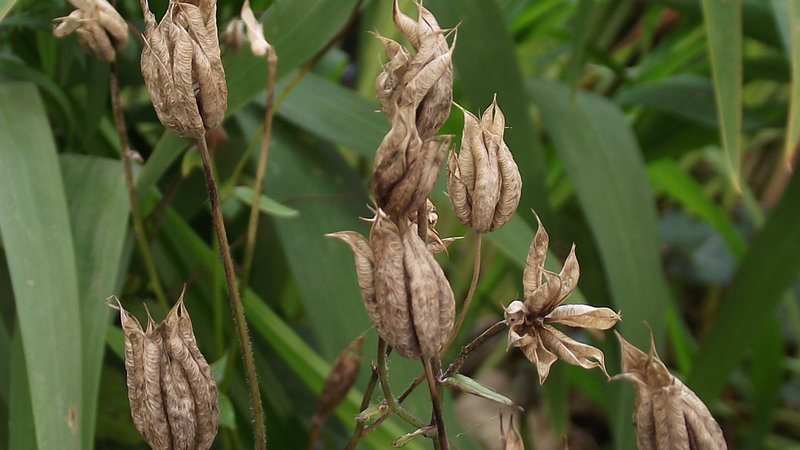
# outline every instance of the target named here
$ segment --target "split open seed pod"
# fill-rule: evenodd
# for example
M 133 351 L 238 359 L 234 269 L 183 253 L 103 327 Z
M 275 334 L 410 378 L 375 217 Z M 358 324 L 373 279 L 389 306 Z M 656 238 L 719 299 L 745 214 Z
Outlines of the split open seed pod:
M 74 32 L 78 35 L 79 44 L 86 50 L 100 58 L 110 62 L 115 61 L 116 53 L 125 48 L 128 42 L 128 30 L 127 23 L 107 0 L 85 0 L 81 1 L 71 0 L 72 4 L 76 9 L 67 16 L 55 19 L 59 23 L 54 27 L 53 32 L 56 37 L 63 37 Z

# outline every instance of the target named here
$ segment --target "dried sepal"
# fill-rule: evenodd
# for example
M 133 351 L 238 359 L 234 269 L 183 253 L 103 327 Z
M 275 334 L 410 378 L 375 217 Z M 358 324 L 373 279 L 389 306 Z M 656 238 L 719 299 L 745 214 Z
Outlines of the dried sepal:
M 76 9 L 67 16 L 55 19 L 59 23 L 54 27 L 53 32 L 56 37 L 63 37 L 74 32 L 78 35 L 78 39 L 81 46 L 88 51 L 105 60 L 111 62 L 115 61 L 116 53 L 124 49 L 128 41 L 128 30 L 127 23 L 107 0 L 85 0 L 71 2 Z
M 227 105 L 227 89 L 224 71 L 221 61 L 216 24 L 216 0 L 202 0 L 197 4 L 172 0 L 160 23 L 156 23 L 155 16 L 150 12 L 147 0 L 141 0 L 145 23 L 145 43 L 141 57 L 142 73 L 158 117 L 164 125 L 182 136 L 202 137 L 207 129 L 213 129 L 221 124 Z
M 365 335 L 361 335 L 353 341 L 342 351 L 334 362 L 323 386 L 318 402 L 316 411 L 312 421 L 316 424 L 322 424 L 326 419 L 341 402 L 345 397 L 356 380 L 362 359 L 362 346 Z
M 481 119 L 461 107 L 464 114 L 464 127 L 460 151 L 457 155 L 452 151 L 448 165 L 448 192 L 458 220 L 463 224 L 483 233 L 497 230 L 510 220 L 517 208 L 521 192 L 521 175 L 510 151 L 503 140 L 505 120 L 501 110 L 497 105 L 496 97 Z
M 636 397 L 634 405 L 634 425 L 636 429 L 638 447 L 643 450 L 667 448 L 710 449 L 723 449 L 727 448 L 723 433 L 706 406 L 688 387 L 670 373 L 657 354 L 652 336 L 650 353 L 646 354 L 631 344 L 615 332 L 620 343 L 622 356 L 622 373 L 611 378 L 611 380 L 624 379 L 633 383 L 636 391 Z
M 263 56 L 267 54 L 271 47 L 264 37 L 263 28 L 260 22 L 257 21 L 251 8 L 249 0 L 245 0 L 241 10 L 241 17 L 246 26 L 247 37 L 250 43 L 251 49 L 254 55 Z
M 148 314 L 147 330 L 143 330 L 138 321 L 118 303 L 108 305 L 120 311 L 121 324 L 125 336 L 127 384 L 132 417 L 137 429 L 151 447 L 155 449 L 207 449 L 211 447 L 217 432 L 219 417 L 216 386 L 209 365 L 197 347 L 189 316 L 184 304 L 183 293 L 162 324 L 156 324 Z
M 505 308 L 505 321 L 509 328 L 508 347 L 519 347 L 525 355 L 537 368 L 540 383 L 544 382 L 549 374 L 550 368 L 557 359 L 588 369 L 599 367 L 607 375 L 604 363 L 604 355 L 599 349 L 576 341 L 549 324 L 556 323 L 574 327 L 599 329 L 604 330 L 612 327 L 621 319 L 619 314 L 608 308 L 599 308 L 587 305 L 561 305 L 576 289 L 580 271 L 574 244 L 559 274 L 544 269 L 549 239 L 546 231 L 539 220 L 539 227 L 529 250 L 523 275 L 524 301 L 515 300 Z
M 514 417 L 512 413 L 508 423 L 508 428 L 504 430 L 503 423 L 503 418 L 501 413 L 500 418 L 500 430 L 502 450 L 524 450 L 524 443 L 521 436 L 514 425 Z

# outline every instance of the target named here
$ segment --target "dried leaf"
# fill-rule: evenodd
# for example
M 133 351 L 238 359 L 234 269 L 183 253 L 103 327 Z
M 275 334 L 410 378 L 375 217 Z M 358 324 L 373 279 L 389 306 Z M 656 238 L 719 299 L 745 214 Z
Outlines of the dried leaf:
M 612 310 L 604 307 L 599 308 L 588 305 L 578 304 L 560 305 L 544 318 L 545 323 L 557 323 L 573 327 L 590 328 L 605 330 L 612 327 L 621 320 L 620 315 Z

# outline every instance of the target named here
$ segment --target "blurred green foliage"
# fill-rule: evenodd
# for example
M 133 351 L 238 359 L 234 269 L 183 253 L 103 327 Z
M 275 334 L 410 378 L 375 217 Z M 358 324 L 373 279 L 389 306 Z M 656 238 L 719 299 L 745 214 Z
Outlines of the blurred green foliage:
M 443 27 L 457 27 L 455 101 L 477 114 L 489 105 L 495 92 L 507 118 L 506 140 L 520 167 L 525 188 L 516 218 L 485 240 L 483 270 L 473 305 L 454 350 L 502 317 L 502 307 L 521 295 L 521 271 L 536 225 L 532 209 L 538 212 L 551 235 L 551 249 L 562 261 L 574 241 L 582 269 L 578 300 L 623 310 L 619 330 L 634 344 L 647 349 L 649 324 L 663 359 L 710 406 L 732 447 L 762 449 L 800 445 L 800 290 L 800 176 L 792 175 L 800 99 L 800 0 L 655 0 L 426 0 Z M 70 13 L 67 1 L 0 1 L 0 418 L 0 448 L 143 448 L 128 416 L 119 324 L 103 300 L 113 294 L 141 318 L 143 301 L 161 319 L 128 219 L 129 208 L 109 102 L 109 66 L 82 51 L 74 37 L 57 40 L 51 33 L 53 19 Z M 245 302 L 254 342 L 271 448 L 304 448 L 318 393 L 332 361 L 359 334 L 368 333 L 365 361 L 374 358 L 376 335 L 363 309 L 349 249 L 322 236 L 345 228 L 366 232 L 369 200 L 367 186 L 374 152 L 388 128 L 371 89 L 384 57 L 370 30 L 395 38 L 390 0 L 252 0 L 252 5 L 278 55 L 278 105 L 271 143 L 262 216 L 251 284 Z M 177 298 L 184 283 L 200 347 L 210 361 L 223 365 L 234 334 L 196 149 L 158 124 L 137 66 L 141 42 L 134 37 L 117 59 L 130 144 L 144 158 L 135 180 L 157 268 L 171 298 Z M 521 431 L 528 445 L 543 448 L 568 444 L 573 448 L 629 448 L 635 445 L 631 423 L 632 389 L 620 383 L 608 384 L 600 371 L 588 372 L 559 363 L 542 389 L 531 364 L 499 338 L 488 342 L 465 364 L 463 372 L 527 408 Z M 247 49 L 222 46 L 230 94 L 228 116 L 213 150 L 234 257 L 240 261 L 255 170 L 255 151 L 261 138 L 268 64 Z M 451 438 L 459 448 L 481 448 L 499 440 L 498 407 L 490 403 L 471 404 L 464 394 L 449 393 L 445 402 Z M 434 193 L 441 236 L 466 235 L 439 258 L 459 300 L 464 297 L 470 281 L 475 237 L 454 220 L 441 180 Z M 215 447 L 244 448 L 252 446 L 246 388 L 238 357 L 221 384 L 224 421 Z M 365 363 L 358 383 L 322 431 L 324 448 L 341 448 L 350 437 L 369 370 Z M 411 429 L 390 419 L 362 443 L 364 448 L 382 448 Z M 399 392 L 422 370 L 417 363 L 391 358 L 393 388 Z M 609 335 L 575 335 L 604 349 L 610 374 L 619 373 L 617 345 Z M 137 0 L 118 0 L 118 9 L 137 31 L 144 28 Z M 237 15 L 242 2 L 221 2 L 218 13 L 221 32 Z M 422 418 L 431 410 L 424 394 L 415 393 L 406 404 Z M 441 131 L 459 136 L 463 118 L 455 112 Z M 153 0 L 150 5 L 160 15 L 168 2 Z M 413 2 L 403 1 L 402 8 L 413 16 Z

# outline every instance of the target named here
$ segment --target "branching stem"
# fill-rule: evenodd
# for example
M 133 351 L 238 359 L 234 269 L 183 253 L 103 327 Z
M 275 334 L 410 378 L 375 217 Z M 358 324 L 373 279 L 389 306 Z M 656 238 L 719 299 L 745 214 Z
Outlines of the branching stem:
M 384 340 L 379 337 L 378 350 L 378 374 L 380 382 L 385 398 L 392 412 L 396 413 L 400 418 L 417 428 L 421 428 L 428 425 L 423 422 L 414 416 L 403 408 L 399 404 L 392 394 L 388 378 L 388 370 L 386 354 L 386 344 Z

